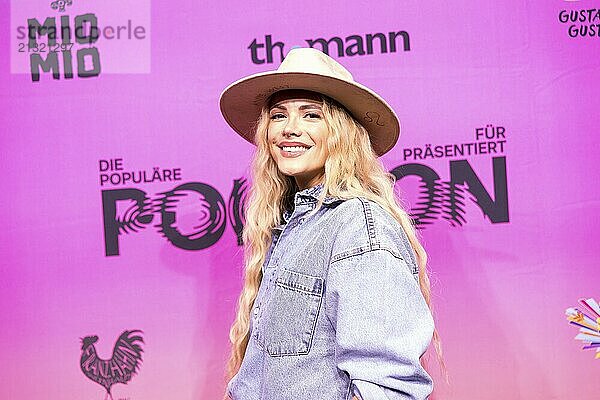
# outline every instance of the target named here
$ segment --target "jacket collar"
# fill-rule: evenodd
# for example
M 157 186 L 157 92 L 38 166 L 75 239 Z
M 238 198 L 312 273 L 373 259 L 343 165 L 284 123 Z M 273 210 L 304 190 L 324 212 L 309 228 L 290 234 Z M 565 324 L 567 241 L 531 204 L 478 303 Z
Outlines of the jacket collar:
M 312 187 L 299 191 L 295 193 L 294 202 L 296 204 L 300 203 L 313 202 L 317 202 L 319 197 L 322 193 L 324 189 L 324 183 L 320 183 Z M 337 200 L 340 200 L 340 198 L 333 196 L 328 195 L 324 199 L 323 204 L 329 204 Z
M 294 203 L 296 207 L 302 204 L 309 204 L 313 205 L 317 203 L 319 197 L 322 193 L 324 189 L 324 183 L 320 183 L 312 187 L 304 189 L 295 193 L 294 198 Z M 329 195 L 324 198 L 323 204 L 330 204 L 336 201 L 342 200 L 338 197 Z M 283 214 L 284 221 L 287 223 L 293 212 L 293 210 L 286 209 Z

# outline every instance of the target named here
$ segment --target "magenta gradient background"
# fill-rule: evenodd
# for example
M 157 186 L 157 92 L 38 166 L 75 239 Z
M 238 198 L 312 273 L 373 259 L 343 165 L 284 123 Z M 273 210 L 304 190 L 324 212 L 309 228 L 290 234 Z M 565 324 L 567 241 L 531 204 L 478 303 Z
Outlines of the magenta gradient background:
M 98 159 L 123 158 L 127 170 L 152 170 L 153 166 L 182 168 L 182 182 L 131 185 L 153 195 L 192 180 L 213 185 L 227 201 L 234 179 L 247 176 L 252 147 L 229 130 L 218 111 L 218 95 L 227 84 L 248 74 L 276 68 L 278 64 L 252 65 L 247 45 L 269 33 L 289 49 L 311 38 L 407 30 L 412 51 L 339 58 L 360 82 L 376 90 L 398 111 L 403 131 L 397 147 L 382 158 L 388 169 L 403 164 L 403 147 L 474 141 L 474 129 L 490 123 L 507 127 L 506 155 L 510 223 L 492 224 L 472 201 L 467 200 L 467 224 L 454 228 L 441 218 L 421 232 L 429 254 L 437 323 L 451 380 L 449 387 L 436 375 L 435 399 L 546 399 L 593 399 L 600 393 L 600 361 L 573 340 L 577 330 L 567 323 L 563 312 L 581 297 L 600 297 L 598 262 L 598 229 L 600 202 L 598 139 L 600 120 L 600 38 L 570 38 L 557 16 L 561 9 L 594 8 L 595 1 L 508 2 L 455 2 L 451 5 L 421 1 L 252 3 L 242 1 L 151 3 L 150 72 L 128 74 L 111 71 L 96 78 L 54 81 L 47 73 L 35 84 L 29 75 L 11 73 L 11 4 L 0 3 L 0 43 L 1 167 L 4 174 L 0 216 L 4 225 L 1 243 L 0 342 L 2 362 L 0 399 L 102 399 L 105 390 L 85 377 L 79 369 L 80 336 L 98 334 L 98 354 L 108 359 L 117 336 L 125 329 L 144 329 L 145 350 L 142 368 L 129 384 L 112 386 L 115 399 L 218 399 L 224 390 L 223 370 L 228 351 L 228 334 L 241 284 L 242 253 L 230 224 L 219 241 L 208 249 L 193 252 L 176 248 L 151 227 L 134 234 L 120 236 L 120 256 L 105 257 Z M 490 155 L 466 156 L 488 188 L 492 188 Z M 76 1 L 77 8 L 90 12 L 121 3 Z M 448 159 L 422 160 L 448 180 Z M 416 184 L 410 178 L 402 181 L 408 203 L 414 202 Z M 128 56 L 126 42 L 118 59 L 138 66 L 134 50 Z M 55 15 L 47 6 L 39 14 Z

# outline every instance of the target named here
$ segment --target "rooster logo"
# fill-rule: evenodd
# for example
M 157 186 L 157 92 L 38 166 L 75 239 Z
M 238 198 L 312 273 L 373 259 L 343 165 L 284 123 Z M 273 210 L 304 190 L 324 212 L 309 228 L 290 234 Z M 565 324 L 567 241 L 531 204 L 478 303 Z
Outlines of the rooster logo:
M 80 362 L 81 369 L 86 376 L 93 381 L 103 386 L 106 390 L 105 400 L 108 398 L 113 399 L 111 392 L 111 387 L 116 383 L 121 383 L 125 384 L 130 381 L 133 375 L 136 374 L 141 364 L 143 351 L 140 343 L 144 343 L 143 338 L 138 333 L 144 333 L 139 330 L 125 330 L 119 337 L 115 343 L 112 357 L 107 360 L 102 359 L 98 357 L 94 344 L 98 341 L 98 336 L 88 336 L 82 339 L 82 352 Z

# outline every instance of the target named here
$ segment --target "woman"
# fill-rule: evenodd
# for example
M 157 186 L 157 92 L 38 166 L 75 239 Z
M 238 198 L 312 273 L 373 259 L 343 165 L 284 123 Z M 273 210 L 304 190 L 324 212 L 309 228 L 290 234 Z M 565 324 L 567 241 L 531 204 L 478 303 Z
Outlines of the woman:
M 224 118 L 234 130 L 257 147 L 252 164 L 252 184 L 243 234 L 245 249 L 245 282 L 239 300 L 236 318 L 230 332 L 232 351 L 228 366 L 227 398 L 235 400 L 328 399 L 426 399 L 432 391 L 432 380 L 419 361 L 433 336 L 439 346 L 430 308 L 430 295 L 425 253 L 417 238 L 409 217 L 399 204 L 393 192 L 394 177 L 386 171 L 377 158 L 392 148 L 399 137 L 399 122 L 392 108 L 373 91 L 357 83 L 343 66 L 320 51 L 310 48 L 292 49 L 277 70 L 248 76 L 230 85 L 221 95 L 220 105 Z

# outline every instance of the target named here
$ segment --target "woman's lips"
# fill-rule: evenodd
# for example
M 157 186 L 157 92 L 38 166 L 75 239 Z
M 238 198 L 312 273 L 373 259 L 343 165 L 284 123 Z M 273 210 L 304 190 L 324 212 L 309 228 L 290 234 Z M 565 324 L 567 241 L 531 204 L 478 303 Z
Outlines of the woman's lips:
M 285 158 L 296 158 L 302 155 L 307 152 L 311 148 L 307 148 L 304 150 L 289 151 L 285 150 L 282 148 L 280 148 L 280 154 Z

